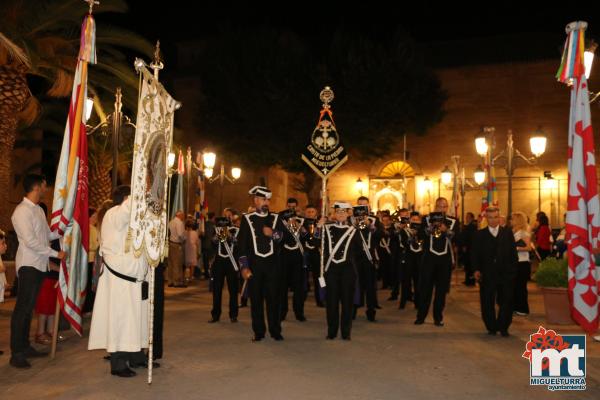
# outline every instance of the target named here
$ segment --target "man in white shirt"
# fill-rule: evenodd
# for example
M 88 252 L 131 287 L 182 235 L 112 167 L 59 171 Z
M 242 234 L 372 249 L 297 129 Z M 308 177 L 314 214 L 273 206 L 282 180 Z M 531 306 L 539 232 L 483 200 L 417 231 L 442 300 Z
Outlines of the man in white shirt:
M 44 197 L 46 190 L 46 181 L 43 175 L 31 174 L 24 177 L 23 186 L 26 194 L 22 201 L 16 208 L 12 215 L 11 220 L 19 241 L 15 264 L 19 280 L 17 301 L 11 319 L 11 355 L 10 364 L 17 368 L 27 368 L 32 367 L 26 359 L 44 356 L 48 353 L 39 352 L 30 345 L 29 336 L 32 314 L 42 282 L 47 271 L 50 256 L 63 260 L 66 254 L 62 251 L 57 252 L 50 247 L 50 241 L 59 238 L 58 233 L 51 233 L 44 212 L 38 204 Z
M 142 349 L 148 348 L 148 300 L 144 294 L 144 283 L 148 270 L 148 266 L 143 256 L 136 259 L 132 249 L 127 249 L 126 243 L 131 211 L 129 186 L 120 186 L 115 189 L 113 196 L 114 207 L 107 211 L 103 219 L 101 230 L 102 239 L 100 249 L 103 261 L 103 265 L 98 284 L 93 311 L 88 344 L 88 350 L 103 349 L 110 353 L 111 374 L 121 377 L 131 377 L 137 374 L 130 368 L 147 367 L 146 357 Z
M 183 246 L 185 239 L 185 227 L 184 223 L 185 217 L 183 210 L 178 210 L 174 219 L 170 221 L 168 226 L 170 234 L 169 235 L 168 271 L 168 275 L 169 287 L 187 287 L 183 283 Z

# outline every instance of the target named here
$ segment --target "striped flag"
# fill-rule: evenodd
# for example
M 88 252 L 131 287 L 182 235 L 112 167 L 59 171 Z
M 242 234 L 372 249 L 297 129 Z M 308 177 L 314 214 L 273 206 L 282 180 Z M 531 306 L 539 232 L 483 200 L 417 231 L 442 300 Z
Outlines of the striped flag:
M 567 26 L 567 39 L 561 65 L 556 77 L 563 83 L 571 84 L 571 102 L 568 139 L 568 169 L 569 175 L 566 226 L 566 235 L 568 258 L 568 286 L 572 317 L 587 333 L 593 333 L 598 329 L 599 319 L 599 294 L 600 272 L 595 265 L 593 251 L 598 248 L 600 232 L 600 206 L 594 149 L 594 142 L 590 114 L 589 95 L 583 62 L 584 46 L 584 32 L 587 26 L 586 22 L 574 22 Z
M 83 21 L 79 56 L 74 78 L 72 93 L 55 184 L 51 225 L 51 229 L 59 233 L 63 239 L 62 246 L 67 256 L 62 260 L 59 276 L 59 291 L 58 300 L 63 314 L 78 334 L 82 335 L 82 305 L 86 295 L 89 241 L 88 190 L 88 150 L 85 123 L 87 91 L 87 73 L 88 63 L 95 63 L 95 25 L 92 15 L 88 14 Z
M 183 181 L 183 176 L 185 172 L 184 159 L 181 150 L 179 152 L 177 167 L 177 174 L 172 176 L 177 178 L 173 202 L 171 212 L 170 219 L 174 218 L 177 211 L 180 210 L 184 210 Z

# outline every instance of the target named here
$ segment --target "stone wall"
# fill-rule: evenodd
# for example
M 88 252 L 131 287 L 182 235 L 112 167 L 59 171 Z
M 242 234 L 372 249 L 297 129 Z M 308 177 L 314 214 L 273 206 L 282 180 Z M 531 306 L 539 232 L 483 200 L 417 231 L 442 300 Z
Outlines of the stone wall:
M 418 176 L 406 185 L 406 201 L 425 213 L 438 195 L 451 198 L 452 190 L 439 183 L 440 173 L 446 164 L 451 166 L 451 155 L 460 155 L 467 177 L 472 178 L 475 169 L 482 161 L 475 151 L 474 138 L 483 126 L 495 126 L 496 147 L 493 153 L 498 154 L 506 145 L 508 130 L 512 131 L 516 148 L 529 158 L 529 137 L 540 127 L 548 138 L 547 149 L 536 165 L 530 166 L 518 159 L 513 186 L 513 211 L 522 211 L 531 216 L 540 209 L 548 213 L 555 228 L 563 223 L 562 217 L 566 207 L 567 181 L 567 137 L 570 91 L 555 80 L 554 75 L 559 63 L 558 59 L 540 61 L 511 63 L 439 69 L 437 73 L 449 97 L 445 107 L 446 114 L 442 122 L 421 137 L 411 135 L 407 137 L 408 162 Z M 360 178 L 370 187 L 363 193 L 373 197 L 371 178 L 376 177 L 387 163 L 403 159 L 403 138 L 399 136 L 396 142 L 390 143 L 391 153 L 384 159 L 361 161 L 354 156 L 330 179 L 328 194 L 330 201 L 343 200 L 354 202 L 359 194 L 355 186 L 356 179 Z M 255 171 L 243 170 L 242 179 L 234 185 L 226 184 L 223 189 L 223 206 L 231 206 L 243 210 L 250 204 L 246 191 L 263 177 L 274 193 L 272 209 L 277 210 L 283 208 L 286 197 L 297 196 L 302 206 L 307 203 L 306 196 L 294 192 L 291 187 L 291 177 L 277 167 Z M 193 74 L 176 83 L 177 98 L 182 100 L 195 95 L 199 87 L 199 81 Z M 505 170 L 499 166 L 496 171 L 499 206 L 504 214 L 507 210 L 507 182 Z M 470 189 L 465 196 L 465 211 L 480 212 L 482 191 Z M 210 209 L 219 209 L 219 186 L 215 183 L 210 185 L 207 193 Z M 193 104 L 180 110 L 181 122 L 190 123 L 192 115 L 202 111 L 194 109 Z M 590 81 L 592 90 L 600 88 L 600 69 L 594 68 Z M 599 129 L 600 122 L 597 104 L 592 104 L 593 125 Z M 427 193 L 420 189 L 425 176 L 432 180 L 432 190 Z M 551 188 L 543 176 L 543 171 L 551 171 L 556 180 Z M 201 137 L 202 133 L 188 132 L 192 128 L 187 127 L 185 137 Z M 337 120 L 338 128 L 343 141 L 344 120 Z

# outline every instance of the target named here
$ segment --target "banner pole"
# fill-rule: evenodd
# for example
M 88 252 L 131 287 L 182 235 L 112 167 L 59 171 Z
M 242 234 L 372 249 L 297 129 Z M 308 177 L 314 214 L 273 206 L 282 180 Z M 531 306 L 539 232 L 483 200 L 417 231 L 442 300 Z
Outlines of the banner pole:
M 324 254 L 325 232 L 325 228 L 324 223 L 321 227 L 321 233 L 320 231 L 321 239 L 320 264 L 320 277 L 324 279 Z M 327 178 L 323 176 L 322 181 L 322 187 L 321 191 L 322 195 L 321 196 L 322 200 L 321 213 L 321 217 L 326 216 L 326 209 L 327 203 L 326 190 Z

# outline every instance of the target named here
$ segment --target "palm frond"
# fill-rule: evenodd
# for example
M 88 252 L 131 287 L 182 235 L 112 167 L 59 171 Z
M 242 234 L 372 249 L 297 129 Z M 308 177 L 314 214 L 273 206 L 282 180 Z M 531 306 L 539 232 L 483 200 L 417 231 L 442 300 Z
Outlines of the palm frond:
M 28 56 L 23 49 L 12 41 L 0 31 L 0 65 L 8 64 L 12 61 L 15 61 L 26 66 L 27 68 L 31 68 L 31 63 Z

